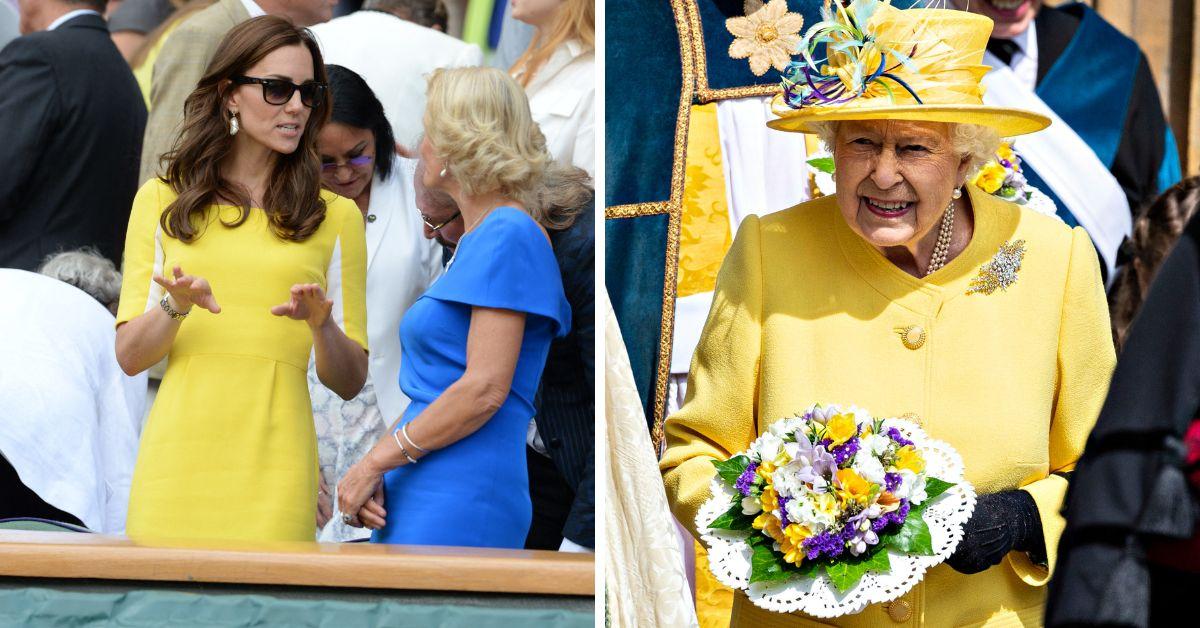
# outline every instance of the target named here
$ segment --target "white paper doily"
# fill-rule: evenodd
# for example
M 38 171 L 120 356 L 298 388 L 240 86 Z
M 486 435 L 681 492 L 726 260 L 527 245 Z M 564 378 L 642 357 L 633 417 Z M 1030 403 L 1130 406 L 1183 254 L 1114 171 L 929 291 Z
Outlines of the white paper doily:
M 927 570 L 946 560 L 954 551 L 962 537 L 963 526 L 972 514 L 976 501 L 975 489 L 965 480 L 961 456 L 947 443 L 932 439 L 916 424 L 905 420 L 888 419 L 883 422 L 886 427 L 896 427 L 925 454 L 926 474 L 954 484 L 928 507 L 923 516 L 930 530 L 934 555 L 918 556 L 887 550 L 891 568 L 889 573 L 867 572 L 856 585 L 841 594 L 823 571 L 814 578 L 794 578 L 788 581 L 750 584 L 752 549 L 743 541 L 749 536 L 746 531 L 713 530 L 707 525 L 730 508 L 735 492 L 718 478 L 712 481 L 712 497 L 701 507 L 695 522 L 709 551 L 710 568 L 717 579 L 730 588 L 745 590 L 751 602 L 764 609 L 782 613 L 797 611 L 819 618 L 831 618 L 860 612 L 869 605 L 891 601 L 905 594 L 920 582 Z

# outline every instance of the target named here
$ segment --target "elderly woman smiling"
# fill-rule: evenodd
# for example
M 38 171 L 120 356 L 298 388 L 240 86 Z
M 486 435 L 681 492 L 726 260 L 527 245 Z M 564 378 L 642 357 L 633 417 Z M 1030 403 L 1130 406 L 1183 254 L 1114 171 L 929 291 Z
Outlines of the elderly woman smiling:
M 742 450 L 768 426 L 815 403 L 857 404 L 878 416 L 901 416 L 920 423 L 933 437 L 951 443 L 960 454 L 980 500 L 954 555 L 902 598 L 836 620 L 845 626 L 1039 624 L 1062 521 L 1058 514 L 1069 476 L 1098 412 L 1115 360 L 1097 257 L 1086 233 L 992 196 L 965 182 L 1005 137 L 1038 131 L 1050 122 L 1034 113 L 983 106 L 978 82 L 991 20 L 964 12 L 923 9 L 900 10 L 857 1 L 858 16 L 841 9 L 837 18 L 851 26 L 862 24 L 877 65 L 882 50 L 887 73 L 855 86 L 819 74 L 816 63 L 788 73 L 789 81 L 818 88 L 783 92 L 782 99 L 793 106 L 769 125 L 780 130 L 819 134 L 834 155 L 837 194 L 743 223 L 719 274 L 714 302 L 692 365 L 687 400 L 666 423 L 667 449 L 661 464 L 669 500 L 679 520 L 692 527 L 714 473 L 712 462 Z M 754 606 L 739 592 L 733 606 L 733 625 L 822 625 L 798 615 L 775 615 Z M 908 64 L 886 59 L 899 48 L 912 57 Z

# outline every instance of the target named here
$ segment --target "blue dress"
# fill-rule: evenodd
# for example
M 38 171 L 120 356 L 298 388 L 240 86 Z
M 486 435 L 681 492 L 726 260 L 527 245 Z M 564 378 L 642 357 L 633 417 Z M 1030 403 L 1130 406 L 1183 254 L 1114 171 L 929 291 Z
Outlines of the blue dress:
M 486 424 L 468 437 L 384 475 L 387 526 L 373 533 L 371 542 L 509 548 L 523 548 L 532 517 L 525 452 L 528 425 L 535 413 L 534 400 L 552 339 L 566 334 L 570 328 L 570 308 L 563 291 L 560 273 L 550 243 L 532 218 L 518 208 L 500 207 L 492 211 L 477 228 L 462 238 L 447 272 L 405 313 L 400 328 L 402 351 L 400 386 L 411 402 L 400 419 L 400 426 L 413 420 L 465 372 L 468 333 L 472 306 L 506 309 L 526 313 L 525 331 L 508 398 Z

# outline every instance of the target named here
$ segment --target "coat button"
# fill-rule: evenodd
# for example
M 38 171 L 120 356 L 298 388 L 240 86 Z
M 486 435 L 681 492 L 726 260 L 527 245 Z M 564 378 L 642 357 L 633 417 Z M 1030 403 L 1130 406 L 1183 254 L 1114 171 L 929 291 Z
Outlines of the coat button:
M 907 349 L 914 350 L 921 348 L 925 343 L 927 336 L 926 332 L 923 327 L 916 325 L 901 328 L 896 330 L 900 337 L 902 343 Z
M 906 600 L 901 599 L 892 602 L 887 605 L 887 613 L 892 620 L 898 623 L 907 621 L 912 615 L 912 604 Z

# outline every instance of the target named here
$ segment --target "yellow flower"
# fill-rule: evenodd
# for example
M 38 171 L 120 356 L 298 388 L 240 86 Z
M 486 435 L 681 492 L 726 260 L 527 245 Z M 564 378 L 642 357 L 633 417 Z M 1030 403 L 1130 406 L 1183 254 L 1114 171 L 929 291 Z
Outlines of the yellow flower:
M 841 469 L 837 471 L 836 477 L 841 488 L 839 492 L 845 501 L 854 501 L 865 505 L 868 500 L 871 487 L 871 483 L 860 476 L 852 469 Z
M 760 500 L 764 511 L 772 511 L 778 509 L 778 502 L 777 495 L 772 486 L 766 486 L 763 490 L 760 496 Z
M 784 561 L 798 565 L 804 558 L 804 553 L 802 549 L 803 541 L 811 536 L 811 532 L 807 527 L 793 523 L 783 530 L 784 538 L 780 543 L 781 549 L 784 554 Z
M 774 540 L 782 545 L 787 539 L 782 530 L 780 524 L 780 520 L 771 513 L 765 512 L 756 517 L 752 524 L 755 529 L 761 530 Z
M 1006 160 L 1013 164 L 1016 156 L 1009 142 L 1002 142 L 997 150 L 996 154 L 999 159 Z
M 977 174 L 973 180 L 973 184 L 990 194 L 994 194 L 1003 184 L 1007 176 L 1007 170 L 997 162 L 992 161 L 986 164 Z
M 762 461 L 756 469 L 756 473 L 763 478 L 767 486 L 773 485 L 772 474 L 776 469 L 776 467 L 771 461 Z
M 921 455 L 911 446 L 904 446 L 897 451 L 895 466 L 898 470 L 908 469 L 916 473 L 921 473 L 925 467 L 925 463 Z
M 749 59 L 751 70 L 755 76 L 763 76 L 769 68 L 773 67 L 778 71 L 783 71 L 786 67 L 800 42 L 799 32 L 803 26 L 803 16 L 788 11 L 786 0 L 770 0 L 765 6 L 761 0 L 744 0 L 744 17 L 734 17 L 726 20 L 727 29 L 735 38 L 727 52 L 732 59 Z
M 851 438 L 855 436 L 857 429 L 857 425 L 852 414 L 838 414 L 828 420 L 826 424 L 826 436 L 832 441 L 832 445 L 836 446 L 844 443 Z
M 835 496 L 832 492 L 826 492 L 818 495 L 815 500 L 816 507 L 821 514 L 834 517 L 838 514 L 838 502 Z
M 852 54 L 846 52 L 834 51 L 828 54 L 829 65 L 822 69 L 822 74 L 827 76 L 836 74 L 846 89 L 853 93 L 858 93 L 864 79 L 872 74 L 881 62 L 882 56 L 878 47 L 872 43 L 867 43 Z M 864 96 L 878 96 L 870 89 L 877 86 L 867 86 Z M 842 34 L 835 36 L 835 40 L 849 39 L 849 35 Z

